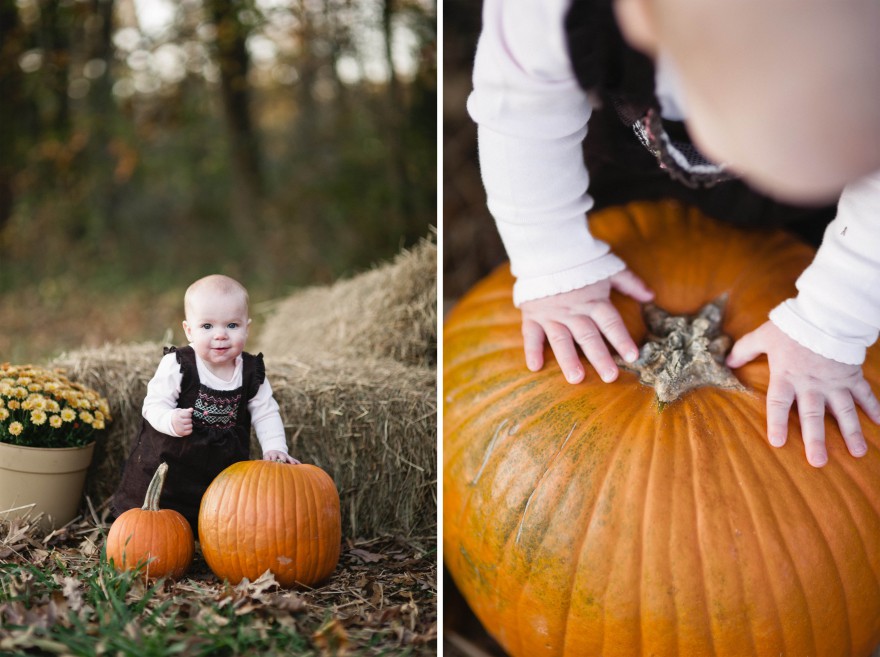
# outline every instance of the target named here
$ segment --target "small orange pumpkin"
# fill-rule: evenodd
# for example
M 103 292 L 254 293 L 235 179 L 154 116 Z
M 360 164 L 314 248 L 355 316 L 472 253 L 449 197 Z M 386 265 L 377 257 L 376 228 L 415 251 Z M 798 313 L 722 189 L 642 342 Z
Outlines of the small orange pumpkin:
M 338 492 L 331 477 L 317 466 L 306 464 L 286 464 L 261 460 L 236 462 L 220 473 L 206 490 L 200 506 L 198 529 L 203 557 L 217 577 L 236 584 L 246 577 L 252 581 L 269 569 L 281 586 L 290 587 L 296 584 L 313 585 L 328 577 L 338 564 L 341 546 L 341 518 Z
M 478 284 L 447 317 L 444 332 L 444 554 L 447 567 L 478 617 L 510 655 L 517 657 L 751 656 L 807 655 L 867 657 L 880 640 L 880 428 L 860 414 L 869 452 L 861 459 L 850 457 L 833 417 L 825 423 L 830 463 L 818 470 L 807 463 L 797 417 L 790 419 L 788 444 L 778 449 L 767 444 L 765 411 L 769 372 L 765 357 L 735 371 L 746 391 L 700 387 L 665 405 L 632 373 L 622 372 L 615 383 L 602 383 L 590 368 L 583 384 L 568 385 L 548 348 L 543 370 L 532 373 L 524 365 L 520 312 L 512 305 L 512 277 L 506 265 Z M 608 243 L 656 292 L 656 304 L 677 314 L 691 313 L 727 293 L 723 332 L 736 339 L 763 323 L 772 307 L 795 293 L 795 281 L 814 251 L 782 232 L 743 232 L 671 201 L 610 208 L 591 217 L 591 232 Z M 636 342 L 647 333 L 639 306 L 632 299 L 613 298 Z M 876 391 L 880 388 L 880 349 L 870 348 L 863 372 Z
M 183 515 L 171 509 L 159 509 L 159 502 L 169 465 L 161 463 L 148 486 L 143 507 L 130 509 L 119 516 L 111 526 L 106 543 L 106 558 L 120 571 L 135 569 L 146 562 L 144 576 L 148 579 L 167 577 L 178 579 L 183 576 L 191 564 L 194 553 L 194 537 L 190 525 Z

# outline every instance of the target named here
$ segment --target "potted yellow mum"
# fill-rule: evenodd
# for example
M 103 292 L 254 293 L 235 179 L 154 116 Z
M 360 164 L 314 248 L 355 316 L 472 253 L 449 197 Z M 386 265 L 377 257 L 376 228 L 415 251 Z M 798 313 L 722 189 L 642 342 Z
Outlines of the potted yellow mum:
M 0 365 L 0 518 L 43 513 L 42 525 L 46 529 L 62 526 L 75 517 L 79 506 L 87 470 L 91 461 L 96 437 L 111 419 L 107 401 L 94 391 L 71 381 L 59 370 L 48 370 L 28 365 L 14 366 L 7 363 Z

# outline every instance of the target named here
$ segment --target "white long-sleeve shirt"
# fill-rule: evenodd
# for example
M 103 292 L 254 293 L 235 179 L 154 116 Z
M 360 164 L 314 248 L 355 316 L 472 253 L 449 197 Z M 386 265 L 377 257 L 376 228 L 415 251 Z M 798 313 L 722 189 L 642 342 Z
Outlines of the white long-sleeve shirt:
M 468 100 L 468 111 L 478 125 L 480 166 L 490 211 L 494 217 L 515 277 L 514 302 L 517 306 L 529 300 L 566 292 L 605 279 L 626 267 L 605 243 L 592 237 L 584 216 L 593 206 L 582 148 L 593 106 L 577 82 L 567 48 L 564 21 L 571 0 L 483 0 L 483 30 L 478 43 L 473 76 L 474 89 Z M 858 364 L 864 361 L 866 348 L 877 339 L 880 320 L 880 171 L 847 187 L 815 260 L 797 281 L 799 295 L 775 308 L 769 317 L 786 334 L 817 353 L 841 362 Z M 655 91 L 665 119 L 684 120 L 687 104 L 677 82 L 673 63 L 661 55 L 656 62 Z
M 159 432 L 178 437 L 171 424 L 172 413 L 176 409 L 181 390 L 182 376 L 181 367 L 177 360 L 176 354 L 172 352 L 164 356 L 160 362 L 156 372 L 148 384 L 146 395 L 142 410 L 143 417 Z M 279 406 L 274 398 L 268 379 L 264 379 L 256 394 L 248 403 L 251 420 L 263 453 L 272 450 L 288 453 L 283 423 L 279 410 Z M 238 355 L 232 377 L 228 380 L 215 376 L 205 365 L 203 361 L 197 354 L 195 358 L 200 382 L 210 388 L 220 391 L 234 390 L 243 385 L 243 357 Z

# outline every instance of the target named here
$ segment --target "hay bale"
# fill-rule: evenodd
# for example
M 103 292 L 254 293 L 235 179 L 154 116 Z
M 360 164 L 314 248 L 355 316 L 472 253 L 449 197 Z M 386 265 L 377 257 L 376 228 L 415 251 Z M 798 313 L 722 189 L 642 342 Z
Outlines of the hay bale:
M 420 536 L 436 534 L 436 378 L 433 369 L 408 366 L 392 360 L 352 359 L 335 356 L 312 360 L 267 358 L 267 373 L 286 424 L 291 453 L 304 461 L 317 464 L 333 476 L 341 496 L 344 532 L 351 537 L 368 537 L 389 534 Z M 65 354 L 54 360 L 52 366 L 65 368 L 71 377 L 107 396 L 114 420 L 98 447 L 86 487 L 93 500 L 105 501 L 119 482 L 122 467 L 141 424 L 140 410 L 147 386 L 162 355 L 162 345 L 154 344 L 112 345 Z M 252 457 L 259 457 L 259 448 L 252 449 Z
M 273 360 L 285 358 L 302 358 L 314 353 L 329 353 L 352 359 L 375 358 L 388 358 L 411 365 L 432 367 L 436 365 L 437 321 L 437 289 L 436 285 L 437 247 L 432 240 L 424 239 L 410 251 L 403 251 L 391 262 L 332 285 L 306 288 L 279 302 L 271 309 L 265 324 L 257 338 L 255 351 L 260 351 Z

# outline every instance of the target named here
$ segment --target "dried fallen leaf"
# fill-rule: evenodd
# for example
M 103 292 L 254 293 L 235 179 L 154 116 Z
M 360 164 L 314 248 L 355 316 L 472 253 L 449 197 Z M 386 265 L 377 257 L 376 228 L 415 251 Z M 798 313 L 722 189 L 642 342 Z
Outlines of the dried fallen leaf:
M 365 563 L 372 563 L 381 561 L 387 559 L 387 555 L 373 553 L 360 549 L 357 548 L 349 550 L 349 553 L 359 558 Z
M 312 641 L 324 657 L 343 657 L 348 651 L 349 640 L 348 634 L 340 621 L 334 618 L 326 622 L 316 631 L 312 634 Z

